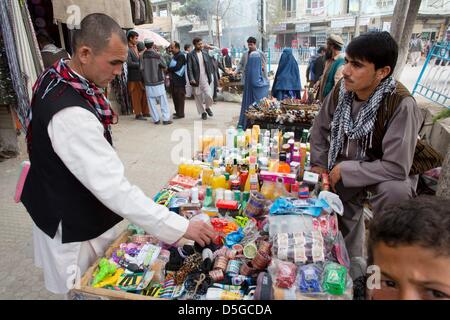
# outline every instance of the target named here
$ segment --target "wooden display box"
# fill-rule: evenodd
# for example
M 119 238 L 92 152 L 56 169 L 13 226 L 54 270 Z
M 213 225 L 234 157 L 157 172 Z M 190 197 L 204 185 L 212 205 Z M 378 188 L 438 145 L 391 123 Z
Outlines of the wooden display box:
M 93 276 L 93 274 L 97 268 L 101 258 L 99 258 L 85 273 L 81 279 L 79 286 L 76 286 L 70 293 L 71 298 L 78 300 L 167 300 L 137 294 L 101 288 L 94 288 L 89 285 Z M 128 241 L 131 231 L 124 231 L 110 246 L 103 257 L 110 258 L 115 248 L 119 248 L 120 244 Z

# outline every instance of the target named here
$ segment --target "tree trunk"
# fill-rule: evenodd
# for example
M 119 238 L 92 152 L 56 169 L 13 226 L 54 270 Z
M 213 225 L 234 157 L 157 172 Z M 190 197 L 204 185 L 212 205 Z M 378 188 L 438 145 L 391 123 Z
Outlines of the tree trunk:
M 417 16 L 421 4 L 421 0 L 410 0 L 409 6 L 407 12 L 405 24 L 401 34 L 400 42 L 398 43 L 399 47 L 399 53 L 397 62 L 396 67 L 394 73 L 394 78 L 398 80 L 402 73 L 406 62 L 409 49 L 409 42 L 410 42 L 413 29 Z
M 391 26 L 390 31 L 390 33 L 394 39 L 399 45 L 401 41 L 401 36 L 405 25 L 408 9 L 410 4 L 410 0 L 397 0 L 394 10 Z
M 442 165 L 442 169 L 440 178 L 438 184 L 436 195 L 442 197 L 449 199 L 450 199 L 450 148 L 449 146 L 446 156 Z

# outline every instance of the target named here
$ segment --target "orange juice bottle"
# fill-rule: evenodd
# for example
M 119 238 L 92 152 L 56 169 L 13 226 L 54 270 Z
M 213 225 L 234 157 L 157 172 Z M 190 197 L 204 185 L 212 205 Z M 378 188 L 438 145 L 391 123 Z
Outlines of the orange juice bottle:
M 213 170 L 210 168 L 205 168 L 204 170 L 203 168 L 202 179 L 202 185 L 209 186 L 211 186 L 213 174 Z

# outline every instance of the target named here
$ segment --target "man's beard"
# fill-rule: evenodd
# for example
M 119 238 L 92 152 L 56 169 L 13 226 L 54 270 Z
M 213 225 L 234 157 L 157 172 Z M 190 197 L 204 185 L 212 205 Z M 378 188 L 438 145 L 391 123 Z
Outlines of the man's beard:
M 325 57 L 327 60 L 332 59 L 333 55 L 333 54 L 332 50 L 326 50 L 325 55 Z

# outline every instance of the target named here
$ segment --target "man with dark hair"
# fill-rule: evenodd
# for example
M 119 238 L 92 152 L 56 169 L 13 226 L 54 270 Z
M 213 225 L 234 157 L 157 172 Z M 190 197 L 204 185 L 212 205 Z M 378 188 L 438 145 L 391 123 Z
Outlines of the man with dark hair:
M 160 124 L 161 122 L 159 113 L 157 109 L 157 100 L 159 100 L 161 109 L 162 119 L 163 125 L 169 125 L 173 123 L 170 119 L 170 110 L 165 88 L 164 79 L 164 72 L 167 68 L 165 60 L 154 48 L 154 42 L 149 39 L 145 39 L 144 43 L 148 49 L 143 53 L 140 64 L 140 68 L 144 82 L 146 91 L 146 95 L 150 108 L 153 121 L 156 125 Z
M 129 46 L 128 53 L 127 63 L 128 73 L 128 89 L 131 99 L 132 107 L 135 115 L 135 119 L 140 120 L 147 120 L 146 117 L 150 117 L 149 108 L 146 97 L 145 92 L 145 88 L 140 70 L 140 57 L 139 52 L 137 47 L 139 34 L 135 30 L 131 30 L 127 32 L 128 48 Z
M 242 84 L 245 84 L 245 71 L 248 60 L 249 57 L 252 52 L 257 51 L 260 55 L 261 58 L 263 75 L 265 79 L 268 79 L 267 64 L 267 58 L 265 54 L 265 53 L 258 49 L 257 48 L 257 42 L 256 38 L 250 36 L 247 40 L 248 47 L 248 51 L 244 53 L 243 54 L 238 65 L 236 69 L 235 74 L 240 73 L 242 74 L 241 79 Z
M 344 42 L 340 36 L 332 34 L 327 40 L 327 44 L 325 54 L 325 58 L 326 60 L 324 69 L 323 74 L 319 81 L 317 81 L 315 86 L 318 91 L 318 99 L 322 102 L 331 91 L 336 83 L 342 78 L 342 74 L 343 66 L 345 62 L 344 55 L 340 54 L 344 45 Z
M 186 70 L 185 71 L 185 78 L 186 82 L 185 91 L 186 92 L 185 97 L 187 97 L 192 98 L 193 92 L 192 85 L 191 87 L 190 83 L 187 70 Z M 186 61 L 186 69 L 187 69 L 187 57 L 188 55 L 191 51 L 191 45 L 189 44 L 185 44 L 183 53 L 185 57 Z
M 174 119 L 180 119 L 185 117 L 184 108 L 185 108 L 186 82 L 186 60 L 185 55 L 181 52 L 179 42 L 173 41 L 171 45 L 171 49 L 173 54 L 173 58 L 169 65 L 168 69 L 170 74 L 170 78 L 172 97 L 174 102 L 175 110 Z
M 411 171 L 420 125 L 422 121 L 421 113 L 414 99 L 406 88 L 391 76 L 396 64 L 398 53 L 398 46 L 388 32 L 370 32 L 355 38 L 346 49 L 346 63 L 342 72 L 343 78 L 326 98 L 312 128 L 311 135 L 311 158 L 312 170 L 317 173 L 323 173 L 329 171 L 332 188 L 341 198 L 344 203 L 344 214 L 340 219 L 340 225 L 350 256 L 356 258 L 363 257 L 363 249 L 365 236 L 363 206 L 368 191 L 372 194 L 368 200 L 372 206 L 374 215 L 379 214 L 386 205 L 414 197 L 417 179 L 416 172 Z
M 54 44 L 54 42 L 48 34 L 44 31 L 39 31 L 36 35 L 44 65 L 45 69 L 51 66 L 57 61 L 61 59 L 66 59 L 70 57 L 66 50 L 58 47 Z
M 369 299 L 392 300 L 423 300 L 450 299 L 450 200 L 431 196 L 420 196 L 420 197 L 390 206 L 372 220 L 370 225 L 368 249 L 369 259 L 368 264 L 378 267 L 381 272 L 381 282 L 377 288 L 373 281 L 378 279 L 376 274 L 372 280 L 370 271 L 367 285 L 371 286 L 367 292 Z M 377 268 L 372 270 L 378 272 Z
M 307 82 L 309 82 L 309 87 L 314 87 L 315 83 L 319 80 L 323 73 L 325 64 L 325 47 L 321 46 L 317 51 L 317 54 L 311 57 L 308 66 L 306 70 L 306 76 Z
M 33 95 L 27 133 L 27 144 L 31 165 L 22 191 L 21 200 L 33 220 L 33 237 L 36 265 L 44 268 L 45 285 L 48 290 L 54 293 L 64 294 L 73 288 L 75 283 L 117 237 L 120 231 L 115 226 L 125 218 L 166 243 L 174 243 L 183 237 L 197 241 L 202 245 L 209 243 L 214 235 L 213 228 L 202 222 L 191 222 L 155 203 L 136 186 L 131 185 L 124 174 L 124 167 L 112 145 L 111 125 L 118 120 L 102 91 L 112 79 L 121 74 L 123 65 L 128 57 L 127 38 L 119 25 L 109 16 L 97 13 L 86 16 L 81 22 L 80 28 L 74 32 L 73 60 L 63 60 L 48 69 L 38 78 Z
M 206 120 L 208 115 L 212 118 L 213 114 L 211 108 L 213 104 L 213 89 L 211 85 L 213 81 L 213 67 L 208 54 L 203 48 L 203 43 L 201 38 L 197 37 L 193 39 L 194 50 L 188 54 L 187 63 L 189 81 L 192 86 L 198 112 L 201 116 L 203 120 Z M 206 108 L 202 107 L 205 101 Z

